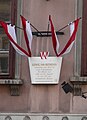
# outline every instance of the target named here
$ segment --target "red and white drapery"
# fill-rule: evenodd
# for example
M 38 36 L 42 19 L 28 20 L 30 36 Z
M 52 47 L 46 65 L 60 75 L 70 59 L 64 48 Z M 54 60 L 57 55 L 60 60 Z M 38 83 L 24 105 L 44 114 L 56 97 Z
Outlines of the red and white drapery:
M 31 57 L 31 51 L 32 37 L 32 33 L 30 25 L 30 22 L 26 20 L 22 15 L 21 18 L 23 29 L 25 40 L 28 51 L 24 50 L 21 46 L 18 45 L 17 40 L 15 28 L 15 25 L 8 24 L 2 21 L 0 21 L 1 26 L 4 28 L 5 32 L 7 35 L 11 43 L 14 48 L 19 54 L 24 55 L 28 57 Z M 78 24 L 80 19 L 75 20 L 75 21 L 70 24 L 70 37 L 68 41 L 61 52 L 59 52 L 59 42 L 56 34 L 54 28 L 53 23 L 51 19 L 51 16 L 49 16 L 50 26 L 51 24 L 52 39 L 53 46 L 55 53 L 57 57 L 62 56 L 68 53 L 69 53 L 72 48 L 73 44 L 75 40 L 76 33 L 78 28 Z M 45 59 L 48 55 L 48 52 L 44 53 L 46 52 L 41 52 L 40 55 L 42 59 L 44 57 Z
M 54 50 L 57 57 L 62 56 L 68 53 L 69 53 L 72 48 L 73 44 L 75 40 L 76 33 L 78 28 L 78 24 L 80 19 L 75 20 L 74 22 L 70 24 L 70 34 L 71 32 L 70 37 L 68 41 L 61 52 L 59 53 L 58 49 L 59 51 L 59 44 L 54 28 L 53 23 L 51 19 L 51 16 L 49 16 L 49 19 L 51 27 L 52 37 L 52 41 Z
M 32 38 L 32 34 L 30 26 L 30 22 L 28 22 L 22 15 L 21 17 L 23 28 L 25 38 L 27 49 L 28 47 L 28 52 L 22 48 L 22 47 L 18 45 L 17 40 L 15 28 L 15 25 L 8 24 L 2 21 L 0 21 L 1 26 L 3 27 L 5 32 L 7 35 L 9 39 L 9 40 L 14 48 L 19 54 L 24 55 L 28 57 L 31 57 L 31 48 Z

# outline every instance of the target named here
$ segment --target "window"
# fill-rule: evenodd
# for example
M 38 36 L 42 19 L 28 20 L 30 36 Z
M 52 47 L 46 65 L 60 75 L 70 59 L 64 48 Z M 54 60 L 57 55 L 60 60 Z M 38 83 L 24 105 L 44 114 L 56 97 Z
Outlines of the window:
M 85 77 L 87 77 L 87 51 L 86 53 L 87 49 L 87 8 L 86 3 L 87 5 L 87 0 L 82 0 L 84 1 L 80 0 L 77 0 L 77 16 L 80 17 L 82 16 L 82 19 L 80 23 L 81 23 L 79 29 L 79 31 L 77 36 L 77 40 L 75 41 L 77 41 L 76 46 L 76 68 L 75 72 L 76 76 Z
M 8 38 L 4 32 L 3 28 L 0 26 L 0 78 L 14 78 L 15 70 L 15 58 L 14 60 L 15 56 L 15 52 L 14 50 L 9 42 Z M 17 8 L 16 10 L 17 6 L 17 1 L 15 0 L 0 0 L 0 20 L 5 21 L 5 22 L 14 24 L 16 20 L 16 16 L 17 12 L 16 14 Z
M 81 76 L 87 76 L 87 8 L 86 3 L 87 5 L 87 0 L 83 0 L 83 9 L 82 22 L 82 52 L 81 56 L 82 54 L 81 61 L 82 61 L 81 64 Z

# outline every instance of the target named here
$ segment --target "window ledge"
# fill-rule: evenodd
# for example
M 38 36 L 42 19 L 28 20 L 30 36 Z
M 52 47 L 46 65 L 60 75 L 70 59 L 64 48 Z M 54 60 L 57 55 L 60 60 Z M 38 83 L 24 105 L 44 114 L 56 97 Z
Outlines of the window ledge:
M 23 80 L 19 79 L 0 79 L 0 85 L 22 85 L 23 84 Z
M 83 77 L 75 76 L 70 78 L 70 82 L 73 84 L 79 84 L 84 85 L 85 84 L 86 86 L 87 82 L 87 77 Z
M 10 95 L 13 96 L 19 96 L 20 94 L 20 85 L 24 84 L 23 83 L 23 80 L 19 79 L 0 79 L 0 85 L 9 85 L 10 89 Z

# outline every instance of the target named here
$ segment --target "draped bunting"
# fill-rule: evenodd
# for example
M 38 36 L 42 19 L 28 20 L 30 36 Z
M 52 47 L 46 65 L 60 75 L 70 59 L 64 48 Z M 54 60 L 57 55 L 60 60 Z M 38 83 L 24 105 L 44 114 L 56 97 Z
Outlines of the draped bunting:
M 9 39 L 9 40 L 14 48 L 19 54 L 24 55 L 28 57 L 30 57 L 29 53 L 23 49 L 23 48 L 18 45 L 16 36 L 15 25 L 14 26 L 10 24 L 8 24 L 2 21 L 0 21 L 0 23 L 3 28 Z
M 8 24 L 2 21 L 0 21 L 0 23 L 3 28 L 9 39 L 9 40 L 14 48 L 19 54 L 29 57 L 31 57 L 31 48 L 32 38 L 32 34 L 30 26 L 30 24 L 22 15 L 21 17 L 23 28 L 25 38 L 27 49 L 28 47 L 28 52 L 22 48 L 22 47 L 18 45 L 17 40 L 15 28 L 15 25 Z
M 31 57 L 31 51 L 32 37 L 32 33 L 30 25 L 30 22 L 26 20 L 22 15 L 21 18 L 23 29 L 25 40 L 28 51 L 24 50 L 19 44 L 18 46 L 17 40 L 15 28 L 15 25 L 8 24 L 2 21 L 0 21 L 1 26 L 2 26 L 5 31 L 5 32 L 7 35 L 9 39 L 9 40 L 14 48 L 19 54 L 24 55 L 28 57 Z M 54 29 L 53 23 L 51 19 L 51 16 L 49 16 L 50 25 L 51 25 L 52 41 L 54 50 L 57 57 L 64 55 L 70 52 L 75 41 L 75 38 L 78 27 L 78 25 L 80 18 L 71 23 L 70 24 L 70 37 L 68 41 L 61 52 L 59 52 L 59 43 L 58 38 Z M 46 59 L 48 55 L 48 52 L 41 52 L 40 54 L 42 60 L 44 56 L 45 60 Z
M 51 19 L 51 15 L 49 19 L 50 21 L 51 26 L 52 38 L 53 46 L 56 56 L 58 57 L 63 55 L 69 53 L 72 47 L 75 40 L 76 32 L 77 32 L 78 24 L 80 19 L 75 20 L 74 22 L 70 24 L 70 28 L 71 34 L 70 38 L 66 44 L 63 49 L 60 53 L 56 50 L 56 46 L 58 46 L 59 46 L 59 42 L 56 41 L 58 41 L 56 37 L 55 36 L 55 32 L 53 24 Z M 58 44 L 58 45 L 57 45 L 57 44 Z
M 56 34 L 54 28 L 51 18 L 51 16 L 49 16 L 49 20 L 51 25 L 52 39 L 53 46 L 56 56 L 58 55 L 59 46 L 59 42 Z
M 28 52 L 30 55 L 31 57 L 31 50 L 32 38 L 32 34 L 30 24 L 30 22 L 26 20 L 22 15 L 21 18 L 24 34 L 26 43 L 28 51 Z

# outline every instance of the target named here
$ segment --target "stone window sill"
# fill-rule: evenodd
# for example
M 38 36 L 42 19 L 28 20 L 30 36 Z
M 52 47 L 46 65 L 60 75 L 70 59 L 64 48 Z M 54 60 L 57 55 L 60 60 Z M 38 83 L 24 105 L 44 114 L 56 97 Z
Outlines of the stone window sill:
M 87 82 L 87 77 L 83 77 L 75 76 L 76 77 L 72 77 L 71 76 L 70 81 L 72 84 L 77 84 L 84 85 L 85 84 L 86 86 Z
M 0 85 L 22 85 L 23 84 L 23 80 L 19 79 L 0 79 Z
M 20 86 L 23 84 L 23 80 L 19 79 L 0 79 L 0 85 L 8 85 L 10 88 L 10 95 L 13 96 L 19 96 L 20 94 Z

